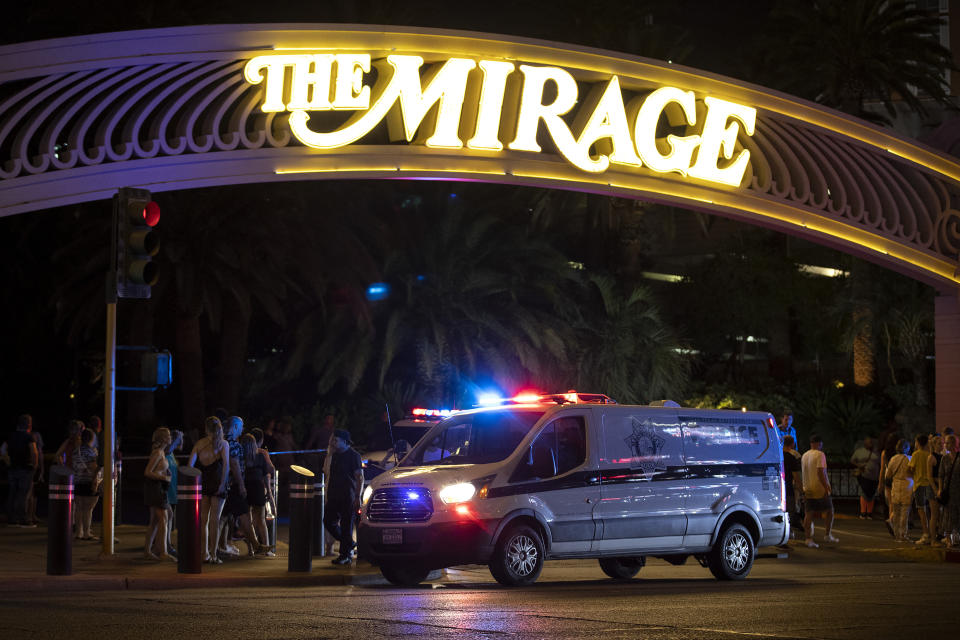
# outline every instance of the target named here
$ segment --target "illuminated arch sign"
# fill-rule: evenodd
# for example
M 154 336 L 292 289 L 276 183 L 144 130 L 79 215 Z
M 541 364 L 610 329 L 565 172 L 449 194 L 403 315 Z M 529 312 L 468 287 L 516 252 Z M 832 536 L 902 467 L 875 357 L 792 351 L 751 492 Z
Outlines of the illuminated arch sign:
M 737 146 L 738 132 L 753 135 L 757 110 L 708 95 L 698 102 L 694 92 L 667 86 L 651 90 L 634 88 L 635 97 L 625 99 L 624 88 L 616 75 L 591 87 L 585 99 L 580 100 L 578 83 L 571 73 L 559 67 L 518 64 L 508 61 L 452 57 L 425 67 L 421 55 L 390 55 L 374 61 L 369 53 L 258 55 L 245 64 L 244 74 L 248 83 L 264 83 L 263 112 L 288 112 L 292 134 L 305 145 L 319 149 L 335 149 L 356 142 L 386 119 L 390 140 L 421 143 L 432 148 L 542 152 L 537 133 L 542 123 L 553 145 L 566 160 L 584 172 L 603 173 L 611 163 L 668 172 L 732 186 L 741 185 L 749 161 L 749 151 Z M 310 126 L 311 112 L 356 112 L 340 127 L 322 133 Z M 371 87 L 364 79 L 375 68 L 377 80 Z
M 0 216 L 111 197 L 120 186 L 159 191 L 230 184 L 313 179 L 452 179 L 569 189 L 661 202 L 734 218 L 851 252 L 952 292 L 960 282 L 960 168 L 955 159 L 852 117 L 757 86 L 666 63 L 583 47 L 468 32 L 358 25 L 219 25 L 92 35 L 0 47 Z

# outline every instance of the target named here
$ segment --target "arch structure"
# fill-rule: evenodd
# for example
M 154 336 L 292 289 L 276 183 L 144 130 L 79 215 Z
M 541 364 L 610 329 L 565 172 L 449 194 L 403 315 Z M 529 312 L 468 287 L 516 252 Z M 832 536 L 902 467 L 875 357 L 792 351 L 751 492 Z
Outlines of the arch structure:
M 573 189 L 667 203 L 743 220 L 852 252 L 948 291 L 957 291 L 960 244 L 960 166 L 952 158 L 891 132 L 829 109 L 753 85 L 675 65 L 595 49 L 468 32 L 378 26 L 374 25 L 221 25 L 112 33 L 0 46 L 0 216 L 111 197 L 120 186 L 157 191 L 242 183 L 311 179 L 456 179 Z

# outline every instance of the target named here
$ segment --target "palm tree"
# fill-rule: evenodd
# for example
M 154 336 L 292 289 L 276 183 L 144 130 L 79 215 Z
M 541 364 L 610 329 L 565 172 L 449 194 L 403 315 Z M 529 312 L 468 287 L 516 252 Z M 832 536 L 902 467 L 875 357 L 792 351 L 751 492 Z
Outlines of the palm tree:
M 852 353 L 855 385 L 863 387 L 881 380 L 879 364 L 885 364 L 888 382 L 896 386 L 899 382 L 897 371 L 900 365 L 910 369 L 915 387 L 914 401 L 917 406 L 927 406 L 929 402 L 926 386 L 925 356 L 932 330 L 933 290 L 929 286 L 870 264 L 856 261 L 831 312 L 842 328 L 844 345 Z M 882 363 L 877 353 L 884 354 Z
M 940 44 L 937 35 L 942 22 L 938 16 L 917 7 L 917 3 L 903 0 L 815 0 L 809 4 L 784 0 L 774 13 L 770 37 L 763 42 L 762 56 L 756 56 L 765 66 L 762 72 L 766 84 L 807 98 L 856 116 L 885 122 L 895 116 L 894 102 L 901 99 L 912 112 L 925 114 L 924 96 L 944 105 L 950 105 L 950 94 L 945 73 L 955 68 L 951 52 Z M 877 99 L 884 105 L 887 117 L 870 111 L 865 105 Z
M 679 343 L 661 317 L 658 306 L 650 290 L 642 287 L 624 291 L 608 276 L 590 275 L 580 286 L 579 306 L 563 306 L 574 329 L 575 339 L 571 346 L 570 362 L 573 366 L 569 374 L 575 388 L 588 392 L 602 391 L 621 402 L 640 403 L 671 397 L 682 397 L 689 375 L 689 362 L 680 354 Z
M 306 331 L 316 337 L 301 344 L 290 358 L 292 374 L 309 362 L 318 373 L 322 392 L 341 380 L 351 392 L 365 381 L 377 391 L 393 380 L 416 381 L 426 401 L 462 404 L 462 391 L 478 378 L 491 379 L 508 388 L 528 379 L 542 379 L 564 355 L 565 326 L 553 311 L 555 298 L 572 272 L 565 258 L 544 241 L 526 235 L 526 219 L 502 208 L 516 206 L 510 197 L 498 197 L 488 186 L 479 191 L 469 185 L 434 185 L 398 192 L 395 207 L 379 205 L 383 257 L 382 278 L 391 288 L 389 299 L 370 303 L 369 320 L 355 305 L 356 295 L 340 294 L 342 304 L 330 310 L 323 319 L 322 332 Z

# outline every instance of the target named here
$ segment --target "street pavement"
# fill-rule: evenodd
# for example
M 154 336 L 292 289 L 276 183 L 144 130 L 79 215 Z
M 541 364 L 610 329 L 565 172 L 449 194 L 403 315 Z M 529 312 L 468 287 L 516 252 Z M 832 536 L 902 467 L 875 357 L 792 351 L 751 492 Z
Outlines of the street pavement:
M 288 533 L 284 524 L 279 529 L 276 557 L 239 557 L 219 565 L 202 565 L 202 574 L 180 574 L 175 562 L 157 562 L 143 559 L 144 526 L 118 525 L 114 556 L 104 557 L 100 542 L 74 541 L 71 576 L 47 576 L 47 532 L 43 524 L 33 529 L 0 526 L 0 592 L 100 590 L 136 590 L 337 585 L 386 585 L 377 569 L 363 562 L 344 567 L 330 565 L 331 558 L 314 557 L 310 573 L 288 571 Z M 775 548 L 763 548 L 757 564 L 778 563 L 793 567 L 814 566 L 854 560 L 864 563 L 902 562 L 951 564 L 960 561 L 960 554 L 943 549 L 893 542 L 880 520 L 866 521 L 838 515 L 834 533 L 841 539 L 837 544 L 821 544 L 820 549 L 808 549 L 799 541 L 793 541 L 787 554 Z M 540 581 L 594 580 L 603 577 L 595 560 L 548 561 Z M 461 567 L 434 574 L 434 584 L 480 583 L 494 582 L 486 567 Z M 691 558 L 686 565 L 708 574 Z M 246 545 L 238 541 L 237 546 L 245 553 Z

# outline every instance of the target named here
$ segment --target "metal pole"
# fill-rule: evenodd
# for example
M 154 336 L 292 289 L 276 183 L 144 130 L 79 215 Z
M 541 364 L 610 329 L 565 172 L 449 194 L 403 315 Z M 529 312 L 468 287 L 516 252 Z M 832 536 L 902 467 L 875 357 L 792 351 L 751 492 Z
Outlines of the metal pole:
M 322 557 L 325 553 L 325 538 L 323 522 L 324 494 L 324 479 L 322 471 L 316 475 L 318 475 L 314 484 L 313 531 L 312 534 L 312 555 L 315 557 Z
M 279 474 L 278 472 L 273 475 L 271 482 L 273 483 L 273 490 L 274 504 L 278 507 L 273 510 L 273 518 L 271 522 L 270 543 L 272 546 L 276 546 L 277 542 L 277 528 L 279 517 L 278 508 Z
M 107 303 L 106 341 L 104 383 L 104 409 L 103 448 L 104 472 L 102 513 L 102 555 L 111 557 L 114 553 L 114 483 L 113 479 L 114 467 L 115 417 L 116 334 L 117 305 L 116 300 Z

